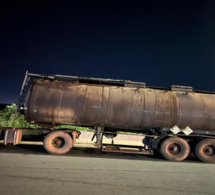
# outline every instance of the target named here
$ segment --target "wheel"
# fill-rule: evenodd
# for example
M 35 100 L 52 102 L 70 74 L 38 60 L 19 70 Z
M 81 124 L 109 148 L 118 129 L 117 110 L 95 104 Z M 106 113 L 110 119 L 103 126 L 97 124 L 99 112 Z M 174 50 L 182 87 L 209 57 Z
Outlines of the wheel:
M 196 155 L 201 161 L 209 163 L 215 163 L 215 139 L 205 139 L 201 141 L 196 145 L 195 152 Z
M 73 141 L 71 137 L 67 132 L 61 131 L 54 131 L 50 133 L 45 137 L 45 138 L 43 142 L 44 147 L 46 151 L 52 154 L 64 154 L 68 152 L 69 152 L 73 145 Z
M 168 160 L 173 161 L 181 161 L 188 157 L 188 156 L 190 152 L 190 147 L 188 143 L 184 139 L 177 137 L 171 137 L 173 138 L 168 138 L 162 142 L 160 149 L 160 152 L 163 157 Z

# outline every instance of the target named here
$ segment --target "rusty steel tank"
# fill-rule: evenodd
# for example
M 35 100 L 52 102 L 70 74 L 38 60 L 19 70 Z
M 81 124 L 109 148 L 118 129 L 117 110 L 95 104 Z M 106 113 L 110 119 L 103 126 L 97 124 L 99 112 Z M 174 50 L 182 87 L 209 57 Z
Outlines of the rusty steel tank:
M 194 130 L 215 131 L 215 94 L 202 92 L 194 92 L 191 87 L 173 86 L 169 89 L 161 89 L 148 87 L 143 83 L 139 83 L 119 80 L 91 79 L 76 77 L 61 77 L 57 76 L 43 77 L 36 76 L 33 80 L 33 84 L 28 89 L 23 102 L 25 113 L 25 117 L 30 121 L 54 124 L 67 124 L 87 126 L 99 126 L 121 128 L 132 130 L 142 130 L 148 128 L 156 128 L 161 127 L 166 128 L 170 128 L 176 125 L 182 129 L 188 126 Z

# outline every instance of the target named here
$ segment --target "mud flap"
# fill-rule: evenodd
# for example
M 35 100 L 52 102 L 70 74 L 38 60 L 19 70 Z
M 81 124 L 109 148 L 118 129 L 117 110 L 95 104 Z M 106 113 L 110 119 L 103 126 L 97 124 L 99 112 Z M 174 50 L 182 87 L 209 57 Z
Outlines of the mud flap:
M 5 129 L 4 140 L 4 145 L 7 145 L 9 143 L 13 143 L 11 144 L 16 145 L 20 143 L 22 139 L 22 129 L 7 129 L 6 131 Z

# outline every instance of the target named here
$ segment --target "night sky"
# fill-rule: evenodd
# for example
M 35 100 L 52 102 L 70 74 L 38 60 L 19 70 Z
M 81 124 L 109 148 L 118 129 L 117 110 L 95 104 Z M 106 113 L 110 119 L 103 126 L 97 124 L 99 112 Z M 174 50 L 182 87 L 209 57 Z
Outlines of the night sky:
M 131 80 L 146 82 L 146 85 L 168 87 L 173 84 L 191 86 L 195 89 L 210 90 L 215 91 L 215 1 L 116 1 L 92 1 L 69 1 L 27 1 L 22 3 L 18 1 L 0 5 L 0 67 L 0 103 L 17 103 L 25 71 L 41 74 L 62 74 L 80 76 Z

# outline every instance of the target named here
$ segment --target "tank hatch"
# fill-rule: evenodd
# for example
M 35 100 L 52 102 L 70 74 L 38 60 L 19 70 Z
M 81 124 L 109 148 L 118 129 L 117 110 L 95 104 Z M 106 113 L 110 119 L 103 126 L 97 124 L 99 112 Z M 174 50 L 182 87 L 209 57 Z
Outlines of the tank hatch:
M 171 85 L 171 90 L 174 91 L 190 92 L 193 92 L 193 87 L 189 86 L 183 86 L 175 85 Z

